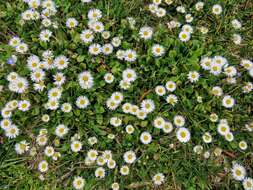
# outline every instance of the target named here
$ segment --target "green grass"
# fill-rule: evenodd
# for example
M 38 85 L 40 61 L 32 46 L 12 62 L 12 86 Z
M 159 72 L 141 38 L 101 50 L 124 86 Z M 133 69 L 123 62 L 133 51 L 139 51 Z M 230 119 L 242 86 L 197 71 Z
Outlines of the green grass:
M 167 29 L 166 24 L 173 17 L 183 19 L 175 10 L 175 4 L 167 8 L 170 14 L 163 18 L 159 19 L 151 14 L 146 6 L 150 1 L 138 0 L 101 0 L 84 6 L 77 0 L 55 0 L 58 12 L 54 19 L 59 23 L 59 29 L 53 31 L 54 37 L 50 43 L 41 43 L 37 38 L 40 32 L 40 22 L 33 22 L 20 26 L 19 22 L 21 13 L 26 9 L 24 3 L 20 0 L 4 2 L 0 4 L 0 84 L 6 88 L 0 95 L 0 108 L 4 107 L 5 103 L 13 99 L 30 99 L 32 103 L 31 109 L 27 112 L 16 111 L 12 119 L 22 129 L 22 134 L 14 140 L 9 140 L 4 136 L 4 132 L 0 129 L 0 137 L 4 139 L 0 147 L 0 189 L 38 189 L 72 189 L 73 176 L 82 175 L 86 180 L 85 189 L 94 189 L 101 190 L 108 189 L 115 180 L 125 189 L 155 189 L 151 181 L 152 176 L 158 172 L 163 172 L 166 177 L 166 183 L 156 189 L 168 190 L 227 189 L 243 189 L 241 184 L 232 179 L 230 172 L 224 171 L 224 167 L 230 168 L 232 161 L 236 159 L 246 167 L 249 177 L 253 175 L 252 143 L 253 135 L 243 130 L 244 124 L 252 120 L 252 92 L 244 95 L 241 90 L 244 81 L 250 81 L 249 77 L 244 70 L 241 77 L 236 84 L 231 85 L 225 84 L 223 80 L 205 72 L 199 67 L 199 61 L 203 55 L 211 56 L 222 55 L 228 59 L 231 65 L 238 65 L 242 57 L 252 59 L 253 53 L 253 3 L 249 0 L 233 0 L 207 1 L 204 10 L 200 13 L 192 10 L 194 18 L 192 26 L 205 26 L 209 28 L 209 33 L 205 35 L 195 32 L 188 43 L 179 42 L 178 35 L 179 29 L 171 31 Z M 53 49 L 55 55 L 63 54 L 70 58 L 70 67 L 64 72 L 69 82 L 64 85 L 63 102 L 74 103 L 77 97 L 83 94 L 87 95 L 92 103 L 91 107 L 85 111 L 75 110 L 68 114 L 57 111 L 49 112 L 41 107 L 42 103 L 47 101 L 47 93 L 37 93 L 30 87 L 30 93 L 20 95 L 10 92 L 7 88 L 6 74 L 15 71 L 22 76 L 28 77 L 30 72 L 25 66 L 27 55 L 20 56 L 15 66 L 5 65 L 6 61 L 15 51 L 7 45 L 10 36 L 15 34 L 22 38 L 30 46 L 30 53 L 38 54 L 47 49 Z M 104 15 L 102 19 L 106 29 L 111 31 L 112 35 L 120 35 L 124 37 L 122 44 L 123 49 L 133 48 L 140 55 L 135 63 L 121 62 L 112 56 L 97 58 L 93 58 L 88 54 L 87 49 L 78 39 L 78 35 L 87 24 L 86 12 L 93 7 L 100 9 Z M 130 115 L 126 115 L 121 111 L 112 112 L 105 109 L 104 103 L 111 93 L 119 89 L 118 83 L 106 85 L 102 79 L 104 74 L 109 71 L 113 73 L 117 82 L 121 81 L 121 73 L 126 67 L 131 67 L 137 72 L 138 78 L 124 95 L 127 101 L 139 105 L 143 98 L 149 98 L 155 100 L 157 109 L 150 115 L 146 121 L 141 121 Z M 62 154 L 62 158 L 57 161 L 49 160 L 50 169 L 45 175 L 45 180 L 40 182 L 37 167 L 38 162 L 43 158 L 43 148 L 38 149 L 39 154 L 33 157 L 28 155 L 18 157 L 14 149 L 15 143 L 25 139 L 35 145 L 35 138 L 41 128 L 47 128 L 50 134 L 54 133 L 54 128 L 58 123 L 63 123 L 71 128 L 70 134 L 56 149 Z M 84 164 L 85 152 L 90 149 L 86 139 L 95 135 L 99 141 L 93 148 L 99 150 L 109 149 L 113 151 L 118 166 L 124 165 L 122 154 L 129 149 L 134 149 L 141 163 L 137 162 L 132 166 L 130 175 L 122 178 L 119 173 L 119 167 L 108 172 L 105 179 L 101 180 L 96 179 L 94 175 L 94 166 L 89 167 Z M 192 136 L 191 142 L 185 145 L 178 142 L 174 133 L 166 134 L 152 127 L 151 123 L 155 116 L 160 115 L 172 121 L 175 114 L 181 114 L 185 116 Z M 176 81 L 178 87 L 175 93 L 179 98 L 179 103 L 174 107 L 169 106 L 164 99 L 157 96 L 153 90 L 155 86 L 166 83 L 170 79 Z M 236 141 L 229 143 L 217 134 L 215 125 L 209 121 L 209 115 L 213 112 L 217 113 L 220 118 L 226 118 L 229 122 L 234 133 Z M 237 101 L 237 105 L 231 110 L 226 110 L 221 106 L 219 98 L 210 95 L 210 89 L 216 85 L 220 85 L 227 94 L 231 94 Z M 81 90 L 77 82 L 76 75 L 86 69 L 94 73 L 95 87 L 88 91 Z M 203 144 L 205 150 L 213 151 L 217 146 L 237 157 L 231 157 L 224 153 L 219 157 L 212 156 L 207 160 L 192 151 L 193 147 L 198 144 Z M 131 124 L 135 126 L 135 132 L 132 136 L 122 133 L 122 129 L 109 127 L 109 118 L 116 115 L 123 118 L 124 125 Z M 235 32 L 229 23 L 234 17 L 241 20 L 244 26 L 240 33 L 244 39 L 241 45 L 232 44 L 231 35 Z M 155 32 L 153 39 L 149 42 L 144 42 L 138 38 L 138 28 L 146 24 L 153 27 Z M 73 154 L 70 149 L 70 138 L 78 131 L 84 144 L 81 154 Z M 166 56 L 153 59 L 150 49 L 154 43 L 159 43 L 166 47 Z M 191 85 L 185 83 L 189 70 L 201 71 L 202 76 L 198 83 Z M 147 147 L 139 142 L 140 133 L 145 130 L 152 132 L 154 142 Z M 74 17 L 79 20 L 80 26 L 72 32 L 64 26 L 67 17 Z M 220 17 L 215 17 L 210 13 L 211 6 L 216 3 L 220 3 L 225 10 Z M 214 140 L 212 144 L 204 144 L 200 136 L 207 130 L 212 133 Z M 136 19 L 136 30 L 131 30 L 128 26 L 126 18 L 130 16 Z M 237 145 L 240 140 L 247 140 L 249 147 L 245 152 L 239 150 Z M 197 1 L 175 1 L 177 5 L 185 4 L 188 11 Z M 41 114 L 49 113 L 51 121 L 47 124 L 41 122 Z M 108 133 L 116 133 L 116 142 L 107 138 Z M 200 94 L 205 102 L 198 104 L 196 98 Z M 49 140 L 50 144 L 54 143 L 55 135 L 50 135 Z M 53 84 L 48 83 L 47 90 L 51 88 Z M 106 64 L 106 68 L 101 64 L 102 60 Z M 174 144 L 174 148 L 170 148 L 169 144 Z M 98 42 L 103 39 L 96 37 Z

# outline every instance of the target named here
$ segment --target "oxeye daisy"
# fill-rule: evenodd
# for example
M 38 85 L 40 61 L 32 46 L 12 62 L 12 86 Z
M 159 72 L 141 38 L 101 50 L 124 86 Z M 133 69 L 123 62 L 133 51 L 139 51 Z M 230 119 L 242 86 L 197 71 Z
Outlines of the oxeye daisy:
M 157 174 L 153 176 L 152 180 L 155 185 L 160 185 L 164 182 L 165 178 L 165 176 L 161 173 L 157 173 Z
M 79 108 L 83 109 L 87 107 L 90 103 L 87 97 L 85 96 L 79 96 L 76 101 L 76 106 Z
M 116 52 L 116 56 L 119 60 L 123 60 L 125 57 L 125 51 L 123 50 L 119 50 Z M 131 55 L 130 56 L 131 58 Z
M 141 104 L 141 109 L 147 113 L 150 113 L 154 111 L 155 109 L 155 105 L 153 100 L 151 99 L 146 99 L 142 101 Z
M 48 169 L 48 162 L 44 160 L 40 162 L 39 162 L 38 166 L 38 170 L 43 173 L 47 171 Z
M 163 56 L 165 53 L 165 48 L 162 46 L 158 44 L 154 44 L 151 49 L 152 53 L 155 57 Z
M 81 87 L 81 88 L 85 89 L 89 89 L 93 87 L 93 78 L 90 72 L 89 71 L 85 71 L 81 73 L 78 75 L 78 77 L 79 83 Z
M 111 95 L 111 99 L 117 104 L 120 104 L 123 100 L 123 94 L 119 92 L 115 92 Z
M 79 141 L 76 140 L 72 142 L 71 145 L 71 150 L 74 152 L 79 152 L 82 148 L 82 143 Z
M 162 2 L 162 0 L 153 0 L 153 3 L 157 5 L 161 4 Z
M 129 174 L 129 170 L 130 171 L 128 166 L 127 165 L 123 165 L 120 169 L 120 171 L 121 175 L 125 176 Z
M 129 62 L 134 62 L 136 60 L 137 56 L 136 51 L 129 49 L 125 51 L 124 54 L 124 59 Z
M 55 134 L 59 137 L 62 138 L 67 134 L 69 130 L 65 125 L 61 124 L 57 126 L 55 130 Z
M 68 18 L 66 22 L 66 26 L 69 28 L 74 28 L 78 25 L 78 21 L 74 18 Z
M 100 167 L 96 169 L 95 172 L 95 176 L 98 178 L 104 178 L 105 176 L 105 169 L 102 167 Z
M 151 39 L 153 34 L 153 29 L 151 27 L 145 26 L 141 28 L 140 29 L 139 34 L 141 38 L 143 38 L 145 40 Z
M 246 169 L 241 165 L 237 163 L 235 163 L 232 168 L 231 170 L 233 178 L 236 180 L 241 181 L 246 177 Z
M 222 7 L 218 4 L 214 4 L 216 5 L 213 5 L 212 9 L 212 13 L 215 15 L 220 15 L 222 12 Z
M 190 133 L 190 132 L 187 128 L 181 127 L 177 130 L 176 134 L 177 138 L 180 142 L 181 142 L 185 143 L 189 141 L 191 136 Z
M 84 188 L 85 182 L 85 181 L 82 177 L 78 176 L 74 178 L 73 183 L 72 183 L 74 188 L 77 190 L 82 190 Z
M 190 33 L 185 31 L 181 31 L 179 34 L 179 38 L 182 42 L 186 42 L 189 41 L 191 37 Z
M 235 100 L 229 95 L 225 95 L 222 100 L 222 105 L 226 108 L 232 108 L 234 106 L 235 102 Z
M 152 139 L 152 137 L 150 133 L 148 132 L 142 132 L 140 136 L 140 139 L 143 144 L 147 144 L 151 143 Z

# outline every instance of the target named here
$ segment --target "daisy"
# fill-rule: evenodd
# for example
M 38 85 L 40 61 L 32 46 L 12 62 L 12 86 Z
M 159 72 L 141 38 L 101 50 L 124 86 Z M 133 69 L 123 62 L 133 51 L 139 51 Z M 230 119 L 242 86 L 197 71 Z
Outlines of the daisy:
M 201 67 L 205 70 L 210 70 L 211 62 L 212 64 L 212 59 L 208 57 L 202 57 L 200 63 Z
M 112 152 L 110 150 L 107 150 L 103 151 L 102 155 L 105 160 L 108 161 L 112 159 Z
M 54 63 L 53 63 L 56 68 L 60 70 L 64 69 L 68 67 L 68 62 L 69 64 L 68 59 L 66 56 L 62 55 L 61 55 L 59 56 L 54 59 Z
M 159 116 L 155 118 L 153 122 L 154 127 L 160 129 L 162 129 L 165 123 L 165 120 L 161 117 Z
M 171 122 L 165 122 L 162 128 L 163 132 L 166 133 L 171 133 L 173 129 L 173 126 Z
M 162 0 L 153 0 L 153 3 L 157 5 L 161 4 Z
M 187 76 L 188 76 L 188 79 L 191 80 L 189 81 L 193 83 L 198 81 L 200 76 L 198 72 L 196 71 L 190 71 Z
M 48 169 L 48 162 L 44 160 L 42 161 L 38 164 L 38 170 L 43 173 L 47 171 Z
M 61 138 L 62 138 L 67 134 L 69 130 L 65 125 L 61 124 L 56 127 L 55 132 L 56 136 L 60 137 Z
M 165 87 L 166 85 L 166 89 L 170 92 L 172 92 L 176 90 L 176 83 L 172 81 L 167 81 Z
M 90 72 L 89 71 L 85 71 L 81 73 L 78 75 L 78 77 L 79 83 L 81 87 L 81 88 L 85 89 L 89 89 L 93 87 L 93 78 Z
M 19 45 L 21 43 L 21 39 L 18 37 L 12 37 L 9 41 L 9 43 L 8 44 L 13 47 L 15 47 Z
M 71 144 L 71 150 L 74 152 L 79 152 L 82 148 L 82 143 L 79 141 L 73 141 Z
M 240 149 L 242 150 L 246 150 L 248 146 L 246 142 L 244 141 L 240 141 L 239 144 L 238 144 Z
M 174 124 L 178 127 L 183 127 L 185 124 L 185 118 L 184 117 L 180 115 L 176 115 L 173 120 L 174 120 Z
M 233 178 L 236 180 L 241 181 L 246 177 L 246 169 L 241 165 L 237 163 L 235 163 L 232 168 L 231 170 Z
M 215 4 L 212 8 L 212 13 L 216 15 L 220 15 L 222 12 L 222 8 L 219 4 Z
M 103 31 L 102 33 L 102 37 L 105 39 L 109 39 L 110 37 L 110 31 Z
M 48 138 L 47 139 L 46 135 L 39 135 L 38 137 L 37 135 L 36 141 L 39 146 L 45 146 L 47 144 Z
M 132 134 L 134 131 L 134 127 L 131 125 L 127 125 L 125 129 L 128 134 Z
M 156 13 L 158 9 L 158 6 L 155 4 L 149 4 L 148 7 L 149 11 L 153 12 L 151 13 Z
M 181 31 L 179 34 L 179 38 L 182 42 L 186 42 L 189 41 L 191 37 L 190 33 L 185 31 Z
M 173 94 L 171 94 L 166 97 L 166 101 L 167 103 L 172 105 L 173 106 L 177 104 L 178 100 L 177 96 Z
M 111 39 L 113 40 L 111 42 L 114 47 L 119 47 L 121 44 L 121 38 L 119 37 L 115 37 Z
M 49 99 L 49 101 L 47 102 L 45 107 L 50 110 L 54 110 L 58 109 L 59 105 L 59 104 L 58 100 L 53 99 Z
M 44 151 L 45 155 L 49 157 L 52 157 L 53 156 L 55 152 L 53 147 L 51 146 L 47 146 Z
M 88 158 L 92 161 L 96 161 L 98 154 L 99 153 L 95 150 L 92 149 L 88 151 L 87 154 Z
M 129 62 L 134 62 L 136 60 L 137 56 L 136 51 L 129 49 L 125 51 L 124 54 L 124 59 Z
M 59 72 L 54 75 L 53 74 L 54 84 L 55 85 L 59 87 L 63 85 L 65 83 L 66 79 L 66 78 L 63 73 Z
M 73 182 L 73 186 L 76 190 L 80 190 L 84 188 L 85 182 L 85 181 L 82 177 L 78 176 L 74 178 Z
M 20 142 L 15 144 L 15 150 L 17 154 L 23 154 L 29 150 L 29 143 L 26 142 L 26 140 L 24 140 Z
M 193 29 L 191 25 L 187 24 L 182 26 L 182 31 L 189 32 L 187 33 L 192 33 L 193 31 Z
M 102 22 L 101 22 L 95 21 L 97 22 L 92 22 L 91 27 L 92 30 L 96 33 L 100 33 L 104 31 L 104 26 Z
M 19 101 L 18 105 L 18 109 L 22 111 L 28 111 L 30 107 L 30 102 L 26 100 L 22 100 L 24 101 Z
M 112 190 L 119 190 L 120 187 L 118 183 L 116 182 L 112 183 L 111 186 Z
M 110 120 L 110 124 L 116 127 L 117 127 L 121 126 L 122 122 L 122 120 L 120 118 L 116 117 L 112 117 Z
M 76 101 L 76 106 L 81 109 L 83 109 L 87 107 L 89 104 L 90 106 L 90 103 L 87 97 L 85 96 L 79 96 Z
M 231 77 L 233 77 L 237 75 L 237 71 L 235 67 L 233 66 L 229 66 L 225 68 L 224 67 L 224 72 L 226 76 Z
M 231 22 L 232 25 L 234 29 L 240 29 L 242 26 L 241 22 L 237 19 L 233 19 Z
M 108 108 L 111 110 L 116 110 L 114 109 L 118 108 L 119 104 L 115 102 L 115 101 L 110 98 L 110 100 L 109 98 L 106 102 L 107 109 Z
M 120 104 L 123 100 L 123 94 L 119 92 L 115 92 L 111 95 L 111 99 L 117 104 Z
M 141 28 L 140 29 L 139 34 L 141 38 L 145 39 L 143 40 L 148 40 L 152 38 L 153 33 L 153 29 L 151 27 L 145 26 Z
M 114 81 L 114 77 L 112 73 L 106 73 L 104 76 L 104 78 L 105 82 L 109 84 L 113 82 Z
M 140 108 L 136 105 L 132 105 L 131 108 L 131 109 L 130 113 L 134 115 L 136 115 L 136 114 L 139 109 Z
M 138 110 L 136 114 L 137 118 L 142 120 L 146 119 L 147 116 L 147 112 L 143 110 Z
M 114 169 L 116 167 L 116 163 L 115 160 L 111 159 L 110 158 L 107 162 L 107 167 L 110 169 Z
M 95 172 L 95 176 L 98 178 L 104 178 L 105 176 L 105 169 L 102 167 L 100 167 L 96 169 Z
M 125 103 L 122 105 L 122 109 L 124 113 L 130 113 L 131 111 L 131 107 L 133 106 L 129 103 Z
M 78 25 L 78 21 L 74 18 L 68 18 L 66 22 L 66 26 L 71 29 L 76 27 Z
M 253 179 L 248 177 L 246 177 L 243 181 L 243 183 L 242 183 L 245 190 L 253 190 Z
M 119 50 L 116 52 L 116 56 L 119 60 L 123 60 L 125 57 L 125 51 L 121 50 Z M 130 57 L 131 57 L 131 56 L 130 55 Z
M 145 99 L 147 100 L 143 100 L 141 103 L 141 109 L 147 113 L 150 113 L 154 111 L 155 107 L 154 101 L 150 99 Z
M 177 12 L 181 13 L 185 13 L 186 12 L 185 7 L 181 6 L 179 6 L 176 8 Z
M 222 105 L 226 108 L 232 108 L 234 106 L 235 102 L 235 100 L 229 95 L 225 95 L 222 100 Z
M 234 140 L 234 136 L 233 133 L 229 132 L 226 134 L 225 135 L 225 139 L 230 142 L 232 142 Z
M 12 123 L 10 119 L 6 118 L 2 120 L 1 120 L 0 124 L 2 129 L 6 130 L 7 128 L 11 126 Z
M 219 123 L 217 129 L 218 133 L 224 136 L 230 132 L 230 128 L 229 128 L 228 124 L 224 123 Z
M 97 55 L 101 53 L 102 49 L 100 44 L 99 44 L 93 43 L 95 44 L 91 44 L 89 47 L 89 53 L 92 55 Z
M 158 44 L 154 44 L 151 49 L 152 50 L 152 54 L 156 57 L 163 56 L 165 52 L 165 48 L 162 46 Z
M 106 161 L 102 156 L 98 156 L 97 160 L 96 161 L 97 165 L 99 166 L 103 166 L 106 162 Z
M 113 51 L 113 46 L 109 43 L 105 44 L 102 48 L 102 52 L 105 54 L 103 55 L 108 55 L 112 53 Z
M 84 29 L 80 35 L 80 39 L 81 37 L 82 42 L 87 43 L 91 43 L 92 42 L 94 38 L 93 31 L 89 29 L 86 29 L 85 31 Z
M 44 42 L 48 42 L 49 41 L 51 36 L 52 36 L 52 32 L 51 31 L 46 29 L 47 30 L 43 30 L 40 32 L 39 39 Z
M 193 18 L 191 14 L 186 14 L 185 17 L 187 23 L 191 23 L 193 20 Z
M 190 132 L 187 128 L 181 127 L 177 130 L 176 134 L 177 138 L 180 142 L 181 142 L 185 143 L 189 141 L 191 136 Z
M 152 180 L 155 185 L 160 185 L 164 182 L 165 178 L 165 177 L 162 173 L 158 173 L 154 176 L 153 176 Z
M 60 98 L 62 94 L 62 90 L 60 88 L 54 87 L 56 88 L 51 88 L 48 92 L 48 98 L 51 100 L 56 100 L 60 99 Z
M 210 133 L 208 132 L 207 132 L 203 134 L 202 137 L 202 138 L 205 143 L 211 143 L 212 141 L 212 137 Z
M 119 84 L 120 88 L 124 90 L 126 90 L 130 88 L 131 84 L 130 82 L 125 80 L 121 80 Z
M 149 132 L 142 132 L 140 136 L 140 139 L 143 144 L 147 144 L 151 143 L 152 139 L 152 137 Z
M 217 96 L 222 96 L 223 95 L 223 91 L 221 87 L 217 86 L 213 87 L 211 91 L 212 95 Z
M 45 77 L 45 72 L 43 70 L 39 69 L 35 70 L 31 73 L 31 80 L 38 83 L 39 82 L 43 81 Z
M 127 165 L 123 165 L 120 169 L 120 170 L 121 175 L 124 175 L 125 176 L 129 174 L 129 167 Z
M 102 18 L 102 12 L 98 9 L 90 9 L 88 12 L 88 18 L 91 20 L 100 20 L 98 19 Z
M 158 86 L 156 86 L 155 91 L 158 96 L 164 96 L 166 94 L 166 90 L 164 86 L 160 85 Z
M 72 110 L 72 107 L 70 103 L 64 103 L 63 105 L 62 103 L 61 109 L 63 112 L 68 113 Z
M 15 48 L 17 52 L 22 54 L 27 52 L 28 50 L 28 45 L 22 42 L 18 44 Z
M 137 76 L 136 72 L 132 69 L 128 68 L 126 69 L 122 72 L 122 77 L 124 81 L 132 82 L 136 80 Z
M 166 10 L 164 8 L 158 7 L 160 8 L 157 8 L 156 12 L 156 16 L 159 17 L 164 17 L 166 14 Z
M 199 3 L 198 1 L 195 5 L 195 9 L 198 11 L 202 10 L 204 6 L 204 2 L 199 1 Z
M 219 75 L 220 74 L 222 70 L 222 66 L 220 64 L 213 62 L 212 61 L 210 68 L 210 73 L 214 75 Z

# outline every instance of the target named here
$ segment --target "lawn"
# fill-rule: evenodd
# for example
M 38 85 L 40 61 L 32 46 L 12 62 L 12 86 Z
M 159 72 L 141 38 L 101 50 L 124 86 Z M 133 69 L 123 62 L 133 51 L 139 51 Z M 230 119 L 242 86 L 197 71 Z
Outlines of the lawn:
M 205 0 L 201 1 L 159 0 L 21 0 L 3 1 L 0 5 L 0 143 L 0 189 L 35 190 L 80 190 L 120 190 L 127 189 L 154 190 L 241 190 L 253 190 L 253 61 L 253 2 L 249 0 Z

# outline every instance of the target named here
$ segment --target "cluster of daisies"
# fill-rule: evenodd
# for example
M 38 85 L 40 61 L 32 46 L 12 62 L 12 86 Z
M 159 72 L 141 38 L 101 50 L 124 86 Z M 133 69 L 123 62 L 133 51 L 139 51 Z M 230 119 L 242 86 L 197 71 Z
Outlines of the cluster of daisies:
M 21 76 L 16 72 L 7 73 L 8 89 L 21 97 L 7 102 L 1 110 L 2 119 L 0 125 L 6 137 L 10 139 L 14 139 L 25 132 L 11 120 L 15 112 L 29 112 L 33 107 L 32 100 L 28 99 L 29 90 L 47 96 L 47 101 L 40 105 L 49 114 L 43 114 L 39 119 L 46 125 L 51 119 L 50 112 L 70 113 L 78 109 L 84 110 L 92 107 L 88 95 L 83 94 L 75 98 L 74 102 L 64 102 L 62 95 L 66 90 L 65 85 L 70 81 L 67 72 L 74 60 L 65 53 L 56 53 L 51 49 L 45 49 L 36 55 L 29 53 L 28 45 L 16 35 L 10 38 L 9 44 L 16 52 L 18 56 L 14 55 L 7 61 L 11 64 L 15 64 L 20 56 L 25 57 L 26 61 L 26 67 L 30 73 L 25 77 Z M 94 176 L 98 179 L 104 179 L 110 173 L 118 173 L 122 176 L 128 176 L 139 158 L 139 152 L 132 147 L 120 154 L 113 154 L 113 150 L 97 150 L 94 145 L 98 143 L 100 139 L 95 136 L 90 137 L 85 141 L 78 132 L 73 134 L 72 127 L 61 122 L 51 129 L 41 128 L 36 135 L 31 135 L 35 142 L 29 142 L 28 139 L 16 141 L 14 149 L 18 155 L 28 154 L 35 157 L 37 162 L 37 168 L 40 173 L 41 181 L 51 167 L 50 163 L 57 160 L 66 155 L 61 151 L 60 146 L 69 140 L 68 149 L 71 153 L 76 155 L 84 153 L 84 162 L 87 167 L 94 168 Z M 122 71 L 119 83 L 119 90 L 110 93 L 103 105 L 111 112 L 117 111 L 134 116 L 137 120 L 144 121 L 152 117 L 151 129 L 147 128 L 141 129 L 138 139 L 144 146 L 148 146 L 157 138 L 152 132 L 154 127 L 166 134 L 174 132 L 177 140 L 183 144 L 190 143 L 193 134 L 187 126 L 188 122 L 183 113 L 174 115 L 172 121 L 161 115 L 154 115 L 159 106 L 153 99 L 142 97 L 137 105 L 127 100 L 124 94 L 138 78 L 135 69 L 128 67 Z M 84 29 L 79 30 L 81 20 L 73 17 L 68 17 L 64 21 L 68 31 L 78 30 L 79 40 L 87 49 L 88 54 L 93 58 L 97 56 L 115 56 L 118 60 L 132 63 L 137 61 L 139 55 L 135 49 L 124 49 L 121 45 L 124 38 L 118 35 L 113 36 L 107 25 L 103 23 L 102 11 L 96 8 L 88 9 L 86 24 Z M 199 63 L 202 70 L 190 70 L 187 75 L 187 81 L 191 85 L 197 84 L 203 75 L 211 75 L 215 77 L 224 77 L 226 82 L 231 85 L 237 83 L 237 79 L 241 77 L 243 71 L 253 78 L 253 64 L 251 60 L 245 58 L 237 65 L 230 64 L 226 58 L 220 55 L 213 56 L 203 56 Z M 50 29 L 58 29 L 58 23 L 53 21 L 51 17 L 56 16 L 57 12 L 55 1 L 50 0 L 23 0 L 28 8 L 21 15 L 20 25 L 24 25 L 28 21 L 41 20 L 42 28 L 38 36 L 38 40 L 41 44 L 50 43 L 53 33 Z M 188 12 L 184 6 L 176 6 L 176 12 L 183 14 L 184 22 L 180 22 L 176 19 L 171 20 L 167 23 L 168 29 L 180 28 L 178 39 L 183 42 L 189 41 L 195 28 L 191 24 L 194 19 L 193 13 Z M 177 92 L 177 81 L 167 80 L 166 82 L 151 89 L 156 95 L 165 99 L 166 103 L 173 107 L 180 101 L 179 97 L 181 92 Z M 152 41 L 155 31 L 152 27 L 145 25 L 137 29 L 138 37 L 143 41 L 151 44 L 149 51 L 155 59 L 165 55 L 167 47 Z M 218 134 L 228 142 L 235 142 L 234 131 L 227 119 L 221 118 L 215 113 L 210 113 L 209 118 L 210 122 L 214 123 Z M 73 73 L 74 81 L 83 93 L 93 88 L 96 82 L 95 77 L 96 73 L 88 69 Z M 233 178 L 241 182 L 245 190 L 253 190 L 253 179 L 247 176 L 246 168 L 234 161 L 231 171 Z M 146 8 L 157 17 L 165 18 L 168 14 L 167 7 L 172 6 L 174 0 L 154 0 Z M 232 110 L 237 101 L 229 94 L 224 91 L 219 85 L 211 87 L 210 94 L 219 98 L 223 107 Z M 129 135 L 134 134 L 136 130 L 136 125 L 129 123 L 125 125 L 123 116 L 113 115 L 108 119 L 109 127 L 120 129 L 124 127 L 125 132 Z M 79 174 L 73 178 L 72 184 L 75 189 L 80 190 L 85 188 L 86 180 Z M 157 186 L 163 184 L 166 178 L 165 174 L 161 171 L 153 173 L 151 181 Z M 201 134 L 203 143 L 208 144 L 214 141 L 213 131 L 207 129 Z M 197 154 L 203 154 L 204 158 L 209 158 L 211 154 L 210 150 L 203 152 L 204 146 L 198 144 L 193 147 L 193 151 Z M 113 72 L 108 72 L 103 75 L 104 83 L 111 84 L 116 81 Z M 251 92 L 253 88 L 253 83 L 249 81 L 243 81 L 242 92 L 246 94 Z M 215 3 L 212 7 L 211 13 L 218 18 L 223 10 L 221 5 Z M 242 23 L 237 19 L 233 19 L 230 24 L 236 31 L 242 28 Z M 242 152 L 248 149 L 248 142 L 241 140 L 237 145 Z M 237 45 L 243 40 L 240 34 L 234 33 L 232 37 L 233 42 Z M 194 10 L 203 11 L 205 3 L 200 1 L 194 5 Z M 136 22 L 133 17 L 127 17 L 130 27 L 134 31 Z M 115 179 L 111 185 L 111 189 L 116 190 L 123 188 Z M 244 127 L 248 132 L 253 132 L 253 122 L 249 122 Z M 221 155 L 223 150 L 217 146 L 213 153 L 217 156 Z M 197 28 L 204 34 L 208 33 L 208 28 L 202 26 Z M 110 133 L 107 138 L 114 139 L 116 134 Z M 197 102 L 202 103 L 202 96 L 197 96 Z M 93 0 L 81 0 L 82 3 L 91 3 Z M 53 143 L 51 142 L 53 134 L 54 138 Z M 175 144 L 170 144 L 171 148 Z

